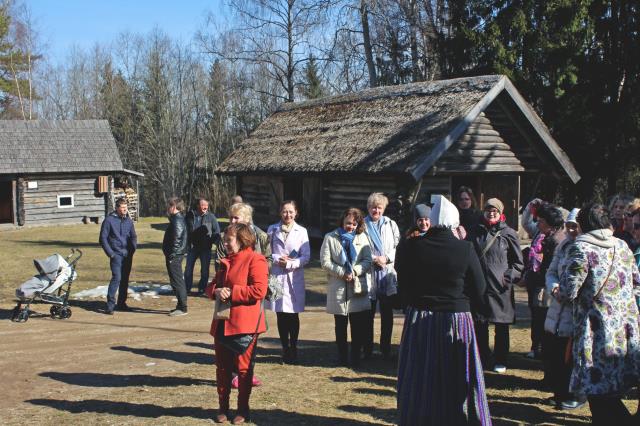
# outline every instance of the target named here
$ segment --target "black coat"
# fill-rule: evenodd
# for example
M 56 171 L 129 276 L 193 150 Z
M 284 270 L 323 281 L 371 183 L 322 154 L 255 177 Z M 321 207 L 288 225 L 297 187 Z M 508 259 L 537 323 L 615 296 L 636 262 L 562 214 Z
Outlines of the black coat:
M 410 238 L 401 242 L 396 253 L 395 266 L 398 276 L 399 294 L 405 305 L 433 311 L 456 312 L 470 312 L 472 304 L 476 309 L 483 311 L 486 286 L 481 267 L 473 246 L 470 242 L 457 240 L 450 229 L 432 228 L 422 237 Z
M 191 210 L 186 214 L 186 219 L 189 241 L 189 245 L 196 249 L 211 249 L 215 237 L 220 234 L 220 228 L 217 219 L 214 214 L 208 211 L 200 217 L 200 220 L 198 226 L 196 226 L 196 221 L 198 214 L 196 210 Z
M 188 236 L 186 222 L 184 216 L 180 211 L 179 213 L 174 214 L 169 217 L 169 225 L 165 232 L 163 240 L 163 252 L 168 260 L 171 260 L 176 257 L 185 255 L 187 251 L 188 241 Z
M 473 235 L 473 242 L 482 266 L 487 284 L 487 298 L 491 313 L 487 316 L 478 313 L 477 318 L 485 319 L 493 323 L 500 323 L 509 324 L 515 322 L 515 311 L 514 284 L 519 281 L 524 267 L 519 239 L 516 232 L 505 223 L 501 222 L 491 227 L 482 222 L 476 229 Z M 483 256 L 482 251 L 492 238 L 500 230 L 500 234 Z

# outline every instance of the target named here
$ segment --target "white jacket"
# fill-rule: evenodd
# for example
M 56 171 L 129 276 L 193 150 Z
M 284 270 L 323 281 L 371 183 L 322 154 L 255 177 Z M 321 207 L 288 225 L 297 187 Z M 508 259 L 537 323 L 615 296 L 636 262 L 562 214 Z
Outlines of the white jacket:
M 396 222 L 385 216 L 386 221 L 381 230 L 381 239 L 384 251 L 384 255 L 388 258 L 388 262 L 386 266 L 387 274 L 397 278 L 397 274 L 394 267 L 396 253 L 396 249 L 400 241 L 400 234 L 398 226 Z M 369 296 L 372 300 L 376 300 L 376 285 L 374 275 L 374 266 L 373 264 L 369 272 L 369 278 L 371 285 Z M 374 250 L 374 244 L 369 236 L 367 228 L 365 226 L 365 234 L 368 238 L 372 254 Z
M 327 297 L 326 312 L 336 315 L 344 315 L 355 312 L 360 312 L 372 309 L 367 292 L 370 285 L 368 272 L 372 264 L 371 250 L 367 238 L 364 233 L 357 235 L 354 239 L 354 244 L 357 256 L 353 266 L 353 273 L 356 279 L 359 279 L 364 291 L 356 296 L 353 292 L 353 284 L 347 285 L 343 278 L 345 270 L 341 262 L 341 253 L 343 249 L 338 232 L 335 230 L 325 235 L 320 252 L 321 268 L 327 272 Z

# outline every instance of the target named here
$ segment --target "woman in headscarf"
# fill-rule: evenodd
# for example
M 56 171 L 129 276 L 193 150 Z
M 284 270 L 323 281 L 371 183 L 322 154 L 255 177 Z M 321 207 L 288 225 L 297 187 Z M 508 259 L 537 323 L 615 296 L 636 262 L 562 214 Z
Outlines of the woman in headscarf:
M 368 296 L 369 286 L 368 272 L 372 263 L 371 251 L 368 240 L 364 234 L 364 224 L 362 212 L 354 207 L 345 211 L 340 218 L 338 228 L 325 235 L 320 252 L 321 266 L 327 273 L 328 278 L 326 311 L 334 315 L 335 327 L 335 334 L 339 357 L 339 365 L 348 366 L 347 325 L 351 323 L 351 365 L 355 367 L 359 366 L 362 350 L 366 336 L 371 307 Z
M 489 307 L 489 311 L 487 315 L 480 312 L 476 313 L 476 330 L 479 348 L 484 368 L 493 370 L 498 373 L 504 373 L 506 369 L 507 358 L 509 351 L 509 325 L 515 323 L 515 300 L 513 284 L 520 279 L 523 268 L 522 254 L 520 248 L 520 243 L 516 231 L 507 225 L 503 214 L 504 208 L 503 203 L 498 198 L 491 198 L 485 203 L 483 220 L 478 226 L 475 232 L 474 245 L 482 266 L 487 284 L 487 295 Z M 489 347 L 489 322 L 495 325 L 495 342 L 493 355 Z
M 300 326 L 299 313 L 304 311 L 305 305 L 305 294 L 304 267 L 310 259 L 310 248 L 307 230 L 295 221 L 298 211 L 295 201 L 287 200 L 282 203 L 280 209 L 281 221 L 270 226 L 267 231 L 270 240 L 273 263 L 270 271 L 283 285 L 283 293 L 282 298 L 276 301 L 267 303 L 266 307 L 276 312 L 278 331 L 282 347 L 284 363 L 297 363 L 297 344 Z
M 399 355 L 397 400 L 400 425 L 456 425 L 473 424 L 490 425 L 491 421 L 485 391 L 482 367 L 477 346 L 471 310 L 472 303 L 479 312 L 484 310 L 485 282 L 480 264 L 472 243 L 457 239 L 452 232 L 460 224 L 457 208 L 441 195 L 433 196 L 434 205 L 430 214 L 431 227 L 424 236 L 407 239 L 398 272 L 398 280 L 401 293 L 406 295 L 407 307 Z
M 393 308 L 395 297 L 397 293 L 397 276 L 394 266 L 396 248 L 400 240 L 400 234 L 397 223 L 383 214 L 388 204 L 388 198 L 381 193 L 372 193 L 367 200 L 368 215 L 365 219 L 365 233 L 368 238 L 372 253 L 373 263 L 370 273 L 371 289 L 369 295 L 371 302 L 371 313 L 368 328 L 368 333 L 365 345 L 364 354 L 365 358 L 371 357 L 373 346 L 373 335 L 374 319 L 378 304 L 380 306 L 381 324 L 380 349 L 384 359 L 391 359 L 391 340 L 393 325 Z
M 561 302 L 558 295 L 561 277 L 567 267 L 568 259 L 567 255 L 570 247 L 581 232 L 577 220 L 577 215 L 580 209 L 574 208 L 569 214 L 565 223 L 565 230 L 566 238 L 559 243 L 556 249 L 545 275 L 546 292 L 551 296 L 551 300 L 544 324 L 545 334 L 545 341 L 544 350 L 547 367 L 546 376 L 554 394 L 553 402 L 557 409 L 571 410 L 584 405 L 585 399 L 577 397 L 569 390 L 572 362 L 566 356 L 567 346 L 573 333 L 573 303 L 567 301 Z
M 569 249 L 567 266 L 562 275 L 558 294 L 561 301 L 572 301 L 574 308 L 573 356 L 574 361 L 571 379 L 571 389 L 575 394 L 587 396 L 591 410 L 593 423 L 600 425 L 620 425 L 631 424 L 631 415 L 622 402 L 621 396 L 632 386 L 637 386 L 640 380 L 640 318 L 634 294 L 640 284 L 640 276 L 632 254 L 625 242 L 614 237 L 608 212 L 602 205 L 593 203 L 582 207 L 577 220 L 583 232 Z

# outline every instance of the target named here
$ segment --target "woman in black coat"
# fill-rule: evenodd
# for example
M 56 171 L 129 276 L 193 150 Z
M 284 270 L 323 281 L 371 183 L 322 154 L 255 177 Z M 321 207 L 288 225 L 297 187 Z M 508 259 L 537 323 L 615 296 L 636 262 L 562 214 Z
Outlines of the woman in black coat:
M 485 203 L 483 218 L 474 233 L 474 245 L 484 272 L 487 288 L 487 300 L 489 307 L 489 314 L 475 313 L 475 325 L 479 348 L 484 368 L 493 370 L 499 373 L 506 372 L 506 361 L 509 350 L 509 324 L 515 323 L 515 309 L 514 284 L 519 281 L 524 266 L 517 233 L 505 223 L 503 202 L 493 197 Z M 494 354 L 492 354 L 489 345 L 489 323 L 493 323 L 495 327 L 495 337 Z

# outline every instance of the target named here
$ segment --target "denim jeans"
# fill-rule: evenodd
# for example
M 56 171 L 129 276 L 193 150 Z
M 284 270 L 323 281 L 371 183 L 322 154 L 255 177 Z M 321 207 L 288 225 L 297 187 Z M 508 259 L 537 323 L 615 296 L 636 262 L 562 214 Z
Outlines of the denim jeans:
M 196 248 L 192 247 L 187 254 L 186 263 L 184 274 L 184 278 L 187 292 L 191 291 L 193 284 L 193 272 L 196 261 L 198 258 L 200 261 L 200 265 L 201 269 L 200 280 L 198 284 L 198 291 L 202 292 L 205 291 L 209 278 L 209 272 L 211 260 L 211 248 Z

